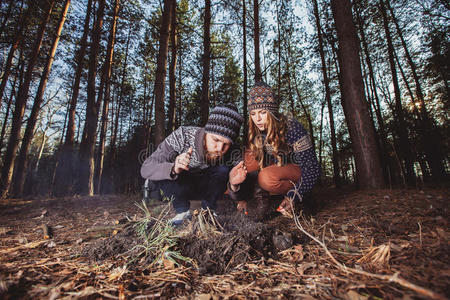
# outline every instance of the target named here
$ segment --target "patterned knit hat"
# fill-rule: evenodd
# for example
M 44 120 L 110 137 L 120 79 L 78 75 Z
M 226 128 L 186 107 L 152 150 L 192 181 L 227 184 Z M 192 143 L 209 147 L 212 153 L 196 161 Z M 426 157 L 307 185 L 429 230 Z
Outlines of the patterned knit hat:
M 257 82 L 254 87 L 250 90 L 248 104 L 247 104 L 249 112 L 255 109 L 263 109 L 267 110 L 272 113 L 278 113 L 279 105 L 273 94 L 272 90 L 266 83 L 262 82 Z
M 217 134 L 226 138 L 233 142 L 239 134 L 241 124 L 243 121 L 243 117 L 239 113 L 237 109 L 234 105 L 230 104 L 226 104 L 224 105 L 218 106 L 213 109 L 210 114 L 207 122 L 205 126 L 205 131 L 210 133 Z

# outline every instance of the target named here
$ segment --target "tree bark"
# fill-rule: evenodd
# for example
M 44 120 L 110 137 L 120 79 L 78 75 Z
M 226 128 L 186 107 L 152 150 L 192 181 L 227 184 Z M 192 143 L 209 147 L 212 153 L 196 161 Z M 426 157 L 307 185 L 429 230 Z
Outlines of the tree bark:
M 96 102 L 96 78 L 98 59 L 98 55 L 101 38 L 101 30 L 103 23 L 105 0 L 99 0 L 99 5 L 97 11 L 96 20 L 93 26 L 89 62 L 89 66 L 87 86 L 87 96 L 86 117 L 84 129 L 85 134 L 80 145 L 80 168 L 79 185 L 80 193 L 91 196 L 94 194 L 94 155 L 98 118 L 98 105 Z
M 243 145 L 247 145 L 248 134 L 248 123 L 246 119 L 248 114 L 247 109 L 247 104 L 248 98 L 247 100 L 248 82 L 247 57 L 247 40 L 246 17 L 247 12 L 246 5 L 246 0 L 242 0 L 243 4 L 242 30 L 243 34 L 243 78 L 243 113 L 244 117 L 243 128 Z
M 0 193 L 4 199 L 7 195 L 11 184 L 15 160 L 19 143 L 20 137 L 21 126 L 32 78 L 34 67 L 37 61 L 44 36 L 47 23 L 49 22 L 50 17 L 54 4 L 54 0 L 52 0 L 46 8 L 42 22 L 39 27 L 36 39 L 33 44 L 23 84 L 21 86 L 15 104 L 10 135 L 6 152 L 2 171 Z
M 330 89 L 324 50 L 322 34 L 321 29 L 320 18 L 318 8 L 317 0 L 314 0 L 313 2 L 316 27 L 319 46 L 319 51 L 321 59 L 322 71 L 325 89 L 325 96 L 327 104 L 329 117 L 330 128 L 331 142 L 332 142 L 333 168 L 334 180 L 336 187 L 340 187 L 339 167 L 338 160 L 338 155 L 336 139 L 334 120 L 333 110 L 331 100 L 331 93 Z
M 35 127 L 41 107 L 46 86 L 53 62 L 54 58 L 66 17 L 70 4 L 70 0 L 65 0 L 60 19 L 56 29 L 56 33 L 53 39 L 51 47 L 47 61 L 41 76 L 41 78 L 34 101 L 31 113 L 29 117 L 23 138 L 17 164 L 14 188 L 14 197 L 22 197 L 27 170 L 28 153 L 33 137 Z
M 281 55 L 282 57 L 281 50 L 281 35 L 280 24 L 282 21 L 280 20 L 278 4 L 278 0 L 276 3 L 277 32 L 278 51 L 277 55 L 278 57 L 277 76 L 277 97 L 279 100 L 281 96 L 280 92 L 281 88 Z
M 84 66 L 83 62 L 86 52 L 88 35 L 90 30 L 89 26 L 91 17 L 92 5 L 92 0 L 89 0 L 87 7 L 84 21 L 83 34 L 80 41 L 80 47 L 75 56 L 76 67 L 72 89 L 72 94 L 70 100 L 67 126 L 65 134 L 65 138 L 58 161 L 55 178 L 55 183 L 53 187 L 53 194 L 57 196 L 62 196 L 72 192 L 73 188 L 74 170 L 73 171 L 74 165 L 78 165 L 75 161 L 79 158 L 74 156 L 74 149 L 73 149 L 75 138 L 76 109 L 78 98 L 82 72 Z
M 118 16 L 119 6 L 120 0 L 115 0 L 115 3 L 113 11 L 113 17 L 111 22 L 111 26 L 108 41 L 107 52 L 105 60 L 105 64 L 103 68 L 103 72 L 102 76 L 104 84 L 104 96 L 101 121 L 100 138 L 97 162 L 96 171 L 96 193 L 100 195 L 102 181 L 105 147 L 107 126 L 108 124 L 108 118 L 110 99 L 110 81 L 112 69 L 116 29 Z M 98 106 L 100 101 L 100 96 L 103 92 L 103 87 L 101 84 L 99 91 L 99 96 L 97 102 Z
M 123 66 L 121 79 L 120 90 L 118 97 L 117 95 L 116 105 L 117 107 L 115 111 L 116 112 L 114 120 L 114 123 L 110 145 L 109 166 L 112 170 L 111 175 L 114 176 L 114 170 L 115 166 L 117 141 L 119 125 L 120 113 L 123 101 L 123 97 L 125 81 L 127 76 L 127 71 L 129 51 L 129 47 L 132 29 L 132 25 L 130 22 L 129 28 L 126 46 L 124 62 Z M 115 181 L 111 180 L 111 184 Z
M 157 61 L 157 65 L 154 89 L 155 101 L 155 146 L 160 144 L 165 139 L 165 119 L 164 96 L 165 86 L 166 68 L 168 52 L 168 43 L 171 20 L 171 8 L 173 0 L 164 0 L 164 5 L 161 24 L 159 42 L 159 51 Z
M 205 0 L 204 22 L 203 27 L 203 63 L 202 82 L 201 105 L 200 103 L 201 115 L 201 126 L 205 126 L 208 118 L 209 112 L 209 91 L 210 69 L 211 49 L 210 42 L 211 8 L 211 0 Z
M 8 101 L 4 118 L 1 131 L 0 138 L 0 153 L 2 149 L 3 148 L 3 144 L 6 131 L 7 124 L 10 112 L 13 99 L 15 95 L 16 89 L 17 80 L 17 76 L 15 76 L 14 79 L 11 89 L 10 96 Z
M 176 15 L 176 8 L 177 10 L 176 0 L 172 0 L 173 2 L 171 8 L 172 12 L 171 21 L 170 35 L 171 41 L 171 59 L 169 69 L 169 90 L 170 96 L 169 96 L 168 119 L 168 127 L 167 134 L 169 134 L 175 130 L 176 120 L 176 79 L 175 75 L 177 62 L 177 49 L 178 51 L 177 42 L 177 30 L 176 26 L 177 22 Z
M 338 55 L 343 88 L 342 103 L 349 131 L 356 163 L 357 177 L 360 189 L 374 189 L 383 187 L 383 182 L 382 171 L 375 139 L 375 131 L 371 120 L 369 114 L 365 98 L 358 49 L 359 42 L 357 37 L 355 25 L 353 24 L 350 0 L 332 0 L 331 5 L 339 42 Z
M 255 62 L 255 82 L 263 81 L 262 80 L 262 75 L 260 61 L 260 36 L 259 15 L 259 0 L 255 0 L 253 1 L 254 7 L 253 11 L 254 25 L 254 40 Z
M 389 24 L 386 11 L 383 0 L 380 0 L 380 10 L 383 20 L 384 29 L 386 36 L 388 55 L 392 79 L 394 87 L 396 123 L 396 130 L 398 134 L 401 152 L 400 154 L 404 161 L 405 175 L 406 183 L 411 186 L 415 185 L 415 175 L 413 165 L 413 160 L 410 143 L 408 137 L 408 133 L 401 101 L 401 97 L 394 57 L 394 48 L 391 35 L 389 28 Z
M 369 72 L 369 77 L 371 89 L 375 103 L 374 108 L 377 121 L 379 129 L 380 144 L 381 150 L 380 157 L 383 170 L 383 174 L 386 184 L 389 180 L 389 173 L 391 168 L 388 155 L 387 139 L 385 126 L 381 112 L 380 102 L 377 90 L 377 86 L 375 80 L 374 69 L 370 57 L 370 53 L 367 40 L 364 29 L 364 26 L 360 11 L 358 10 L 359 4 L 358 1 L 358 5 L 354 5 L 357 20 L 360 34 L 361 37 L 362 49 L 365 55 L 367 67 Z

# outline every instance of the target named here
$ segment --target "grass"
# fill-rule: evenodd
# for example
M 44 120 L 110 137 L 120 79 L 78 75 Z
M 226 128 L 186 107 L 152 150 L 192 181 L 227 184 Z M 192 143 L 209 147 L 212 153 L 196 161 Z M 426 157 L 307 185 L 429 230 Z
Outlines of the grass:
M 129 251 L 136 254 L 134 260 L 141 258 L 150 258 L 150 262 L 146 268 L 151 268 L 157 265 L 166 267 L 171 266 L 178 266 L 183 264 L 189 264 L 193 265 L 194 261 L 188 257 L 184 257 L 176 248 L 178 239 L 178 235 L 175 231 L 174 227 L 167 221 L 170 210 L 171 203 L 173 199 L 169 199 L 165 196 L 164 200 L 167 204 L 162 206 L 161 210 L 158 215 L 151 211 L 144 200 L 140 203 L 136 204 L 144 213 L 144 217 L 135 224 L 135 228 L 138 236 L 142 242 Z

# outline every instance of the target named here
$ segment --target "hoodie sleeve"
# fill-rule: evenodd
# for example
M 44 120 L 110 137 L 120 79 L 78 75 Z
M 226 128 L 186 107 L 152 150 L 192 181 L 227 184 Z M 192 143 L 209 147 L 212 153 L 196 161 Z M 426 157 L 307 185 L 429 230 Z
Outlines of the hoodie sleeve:
M 301 201 L 296 194 L 296 189 L 300 196 L 302 196 L 310 191 L 320 175 L 320 169 L 310 137 L 305 128 L 296 120 L 289 120 L 289 127 L 287 135 L 287 141 L 291 144 L 293 149 L 292 156 L 292 162 L 298 165 L 301 170 L 301 176 L 299 182 L 297 182 L 296 187 L 287 192 L 287 196 L 296 200 Z
M 144 162 L 141 168 L 141 176 L 146 179 L 149 179 L 153 181 L 166 180 L 173 180 L 177 177 L 172 178 L 170 174 L 176 158 L 182 151 L 184 147 L 184 142 L 185 136 L 183 132 L 183 127 L 180 127 L 169 135 L 157 148 Z

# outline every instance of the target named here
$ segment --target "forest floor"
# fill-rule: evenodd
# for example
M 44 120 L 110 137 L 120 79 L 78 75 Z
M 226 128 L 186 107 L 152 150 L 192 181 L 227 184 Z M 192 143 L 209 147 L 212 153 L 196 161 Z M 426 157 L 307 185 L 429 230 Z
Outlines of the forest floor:
M 109 196 L 58 198 L 40 198 L 24 200 L 0 200 L 0 299 L 141 299 L 164 298 L 197 299 L 297 298 L 308 299 L 450 299 L 450 258 L 449 189 L 353 191 L 349 190 L 322 189 L 315 192 L 315 199 L 319 204 L 319 211 L 313 215 L 300 214 L 293 219 L 275 214 L 265 222 L 253 222 L 246 217 L 234 213 L 231 201 L 220 201 L 217 218 L 202 210 L 188 224 L 175 230 L 165 222 L 173 214 L 166 203 L 155 203 L 143 208 L 139 197 Z

